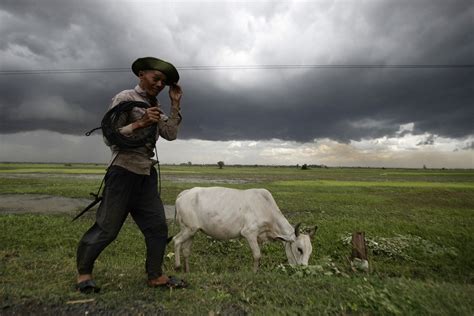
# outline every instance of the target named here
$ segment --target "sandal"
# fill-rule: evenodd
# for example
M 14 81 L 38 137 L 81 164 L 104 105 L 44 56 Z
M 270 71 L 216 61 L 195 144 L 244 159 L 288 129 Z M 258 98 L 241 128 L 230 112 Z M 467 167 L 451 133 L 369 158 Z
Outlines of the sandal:
M 169 276 L 169 279 L 167 283 L 166 284 L 167 287 L 172 288 L 186 288 L 188 285 L 186 281 L 182 279 L 173 276 Z
M 94 281 L 89 279 L 78 283 L 75 285 L 75 289 L 85 294 L 98 293 L 100 292 L 100 288 L 98 287 Z
M 148 281 L 148 285 L 151 287 L 158 287 L 177 288 L 184 288 L 188 287 L 188 285 L 186 281 L 182 279 L 178 278 L 174 276 L 169 276 L 167 282 L 165 283 L 156 283 L 150 280 Z

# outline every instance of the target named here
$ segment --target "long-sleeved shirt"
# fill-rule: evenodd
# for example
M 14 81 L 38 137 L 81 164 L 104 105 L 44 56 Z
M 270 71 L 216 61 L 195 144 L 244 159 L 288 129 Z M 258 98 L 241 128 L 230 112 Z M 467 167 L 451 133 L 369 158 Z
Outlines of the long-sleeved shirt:
M 155 141 L 148 143 L 141 147 L 136 148 L 122 149 L 114 145 L 109 144 L 104 138 L 106 144 L 112 149 L 112 157 L 110 165 L 115 165 L 123 167 L 130 171 L 138 174 L 149 175 L 151 167 L 156 164 L 156 160 L 152 159 L 154 153 L 155 143 L 160 136 L 170 141 L 176 139 L 180 122 L 182 118 L 178 107 L 171 106 L 169 117 L 163 113 L 158 102 L 157 106 L 161 113 L 159 121 L 157 125 L 157 129 Z M 119 93 L 113 98 L 109 108 L 110 109 L 124 101 L 140 101 L 152 105 L 146 93 L 138 84 L 134 89 L 126 90 Z M 146 113 L 144 108 L 134 107 L 128 117 L 127 122 L 124 122 L 125 126 L 118 129 L 122 135 L 130 137 L 136 133 L 140 133 L 140 129 L 133 131 L 131 123 L 140 119 Z

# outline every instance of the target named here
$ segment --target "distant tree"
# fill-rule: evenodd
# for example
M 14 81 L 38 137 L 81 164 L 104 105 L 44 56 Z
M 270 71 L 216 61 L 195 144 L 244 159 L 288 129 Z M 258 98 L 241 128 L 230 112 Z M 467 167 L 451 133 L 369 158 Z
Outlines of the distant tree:
M 221 169 L 224 167 L 224 162 L 223 161 L 219 161 L 218 163 L 217 161 L 217 164 L 220 170 Z
M 189 165 L 187 166 L 192 166 L 192 162 L 189 161 L 187 164 Z
M 308 164 L 303 164 L 301 168 L 301 170 L 307 170 L 310 168 L 306 165 Z
M 426 165 L 423 165 L 423 169 L 427 169 Z

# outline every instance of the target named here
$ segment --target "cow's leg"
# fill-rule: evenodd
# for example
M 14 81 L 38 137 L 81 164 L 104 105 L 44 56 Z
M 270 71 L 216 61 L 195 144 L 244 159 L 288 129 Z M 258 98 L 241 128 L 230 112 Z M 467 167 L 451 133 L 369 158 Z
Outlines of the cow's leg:
M 193 231 L 188 228 L 182 228 L 180 232 L 173 238 L 174 242 L 175 258 L 175 270 L 179 270 L 181 266 L 180 257 L 181 250 L 182 244 L 184 247 L 184 243 L 190 238 L 194 235 L 195 231 Z
M 193 236 L 192 236 L 182 243 L 182 247 L 184 260 L 185 262 L 185 272 L 188 273 L 190 272 L 189 263 L 189 259 L 191 252 L 191 248 L 193 240 Z
M 246 234 L 243 232 L 242 234 L 247 240 L 251 249 L 253 255 L 254 263 L 253 267 L 253 271 L 256 272 L 258 271 L 259 263 L 259 261 L 261 257 L 261 253 L 258 241 L 257 242 L 257 237 L 252 235 L 253 234 Z
M 180 260 L 180 259 L 181 240 L 177 238 L 181 235 L 181 230 L 173 239 L 174 243 L 175 259 L 175 270 L 179 270 L 181 265 Z

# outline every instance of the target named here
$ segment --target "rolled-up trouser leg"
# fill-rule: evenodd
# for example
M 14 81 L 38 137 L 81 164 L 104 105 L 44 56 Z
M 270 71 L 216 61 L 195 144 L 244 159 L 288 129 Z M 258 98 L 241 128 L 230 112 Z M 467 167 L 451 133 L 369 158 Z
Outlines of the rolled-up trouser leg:
M 157 179 L 156 170 L 152 168 L 150 176 L 145 176 L 142 180 L 141 185 L 136 186 L 142 189 L 138 192 L 135 190 L 133 208 L 130 213 L 145 237 L 146 249 L 146 271 L 148 275 L 148 279 L 153 279 L 162 275 L 162 268 L 164 253 L 165 253 L 168 231 L 163 204 L 157 190 Z
M 130 198 L 136 183 L 139 176 L 130 172 L 123 168 L 115 166 L 112 166 L 108 171 L 105 178 L 105 183 L 103 199 L 97 211 L 95 224 L 86 232 L 79 243 L 77 251 L 77 268 L 79 274 L 91 274 L 93 269 L 94 263 L 97 258 L 107 245 L 108 245 L 115 239 L 121 228 L 128 214 Z
M 93 270 L 94 263 L 97 258 L 104 249 L 108 245 L 115 239 L 118 232 L 107 232 L 102 229 L 96 222 L 90 229 L 86 232 L 81 240 L 77 249 L 77 268 L 79 274 L 91 274 Z

